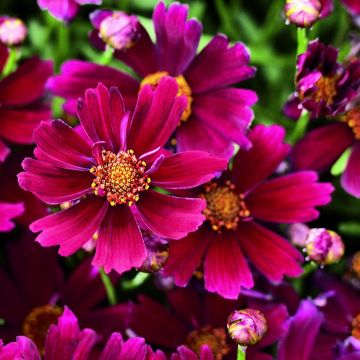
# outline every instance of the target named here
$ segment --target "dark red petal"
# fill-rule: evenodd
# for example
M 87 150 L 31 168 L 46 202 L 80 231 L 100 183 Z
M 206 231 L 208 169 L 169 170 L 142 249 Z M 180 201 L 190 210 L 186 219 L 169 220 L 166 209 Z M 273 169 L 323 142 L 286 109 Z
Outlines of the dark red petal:
M 341 183 L 343 187 L 347 192 L 355 197 L 360 198 L 360 141 L 357 141 L 354 145 L 351 152 L 347 165 L 341 179 Z

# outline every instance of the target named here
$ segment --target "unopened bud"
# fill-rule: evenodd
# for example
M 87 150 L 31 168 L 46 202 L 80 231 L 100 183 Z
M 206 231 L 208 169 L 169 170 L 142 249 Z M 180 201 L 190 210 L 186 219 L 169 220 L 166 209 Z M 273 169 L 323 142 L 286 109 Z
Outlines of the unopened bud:
M 19 45 L 24 41 L 27 35 L 27 29 L 23 21 L 17 18 L 4 17 L 0 17 L 0 42 L 7 46 Z
M 319 18 L 322 6 L 321 2 L 318 0 L 287 0 L 284 8 L 284 12 L 286 17 L 289 22 L 299 27 L 311 27 Z
M 267 321 L 264 315 L 258 310 L 249 308 L 251 309 L 236 310 L 232 312 L 228 319 L 227 324 L 228 332 L 231 339 L 235 341 L 239 345 L 244 346 L 253 345 L 259 342 L 265 335 L 267 331 Z
M 110 15 L 102 20 L 100 24 L 99 31 L 100 36 L 104 42 L 105 42 L 112 48 L 116 50 L 125 50 L 129 48 L 135 44 L 139 37 L 139 24 L 138 20 L 136 16 L 132 16 L 120 11 L 115 11 Z
M 344 244 L 341 238 L 338 234 L 333 231 L 322 228 L 314 228 L 309 231 L 305 244 L 305 250 L 307 253 L 309 259 L 321 265 L 329 265 L 338 262 L 344 254 Z

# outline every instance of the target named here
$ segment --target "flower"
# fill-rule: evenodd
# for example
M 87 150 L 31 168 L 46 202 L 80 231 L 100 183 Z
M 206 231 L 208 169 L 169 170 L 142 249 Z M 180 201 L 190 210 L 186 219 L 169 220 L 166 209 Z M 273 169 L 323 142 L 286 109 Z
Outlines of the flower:
M 142 338 L 134 338 L 124 341 L 120 333 L 113 333 L 108 340 L 105 346 L 100 351 L 95 347 L 99 341 L 99 337 L 94 330 L 87 328 L 81 331 L 77 318 L 69 308 L 65 307 L 63 314 L 59 318 L 57 324 L 51 325 L 46 338 L 46 342 L 44 354 L 44 360 L 55 360 L 61 358 L 62 360 L 83 359 L 95 358 L 103 360 L 124 359 L 131 359 L 138 360 L 142 359 L 161 360 L 165 359 L 159 354 L 155 354 Z M 0 358 L 11 359 L 40 360 L 41 353 L 34 343 L 30 338 L 23 336 L 18 336 L 16 342 L 10 343 L 4 347 L 0 340 Z
M 344 244 L 341 238 L 338 234 L 333 231 L 322 228 L 313 228 L 308 231 L 307 237 L 305 241 L 305 249 L 308 255 L 309 259 L 321 265 L 327 265 L 335 263 L 339 261 L 342 257 L 344 253 Z
M 43 10 L 49 10 L 50 14 L 59 20 L 64 21 L 69 21 L 73 19 L 76 15 L 79 10 L 80 5 L 91 4 L 97 5 L 101 5 L 102 0 L 37 0 L 39 7 Z
M 327 17 L 333 10 L 333 0 L 286 0 L 286 3 L 284 7 L 284 12 L 286 17 L 289 22 L 299 27 L 310 27 L 318 20 Z
M 355 24 L 360 27 L 360 3 L 356 0 L 340 0 L 342 4 L 344 7 L 353 18 Z
M 182 289 L 178 288 L 167 293 L 168 307 L 163 305 L 146 296 L 139 296 L 139 303 L 132 303 L 128 328 L 138 335 L 144 337 L 149 344 L 172 351 L 174 351 L 181 346 L 196 353 L 202 359 L 201 355 L 206 345 L 209 349 L 214 360 L 233 359 L 236 353 L 236 347 L 229 337 L 226 328 L 227 319 L 230 313 L 237 308 L 251 303 L 251 299 L 241 298 L 237 301 L 226 300 L 217 295 L 198 291 L 190 288 Z M 278 340 L 285 332 L 285 323 L 288 316 L 285 305 L 279 304 L 273 304 L 268 303 L 257 304 L 268 320 L 268 332 L 260 342 L 247 351 L 247 357 L 251 360 L 266 355 L 261 351 Z M 185 359 L 196 359 L 190 357 Z
M 262 312 L 256 309 L 248 308 L 250 309 L 237 310 L 233 311 L 230 315 L 228 319 L 227 326 L 230 337 L 234 341 L 238 344 L 242 346 L 255 345 L 263 338 L 267 331 L 267 321 L 265 317 Z
M 128 109 L 133 108 L 138 91 L 148 83 L 155 88 L 158 84 L 160 79 L 167 75 L 174 76 L 179 86 L 179 94 L 186 96 L 188 101 L 172 139 L 171 144 L 176 146 L 178 151 L 191 150 L 204 150 L 220 156 L 230 157 L 233 153 L 232 142 L 249 149 L 250 143 L 246 137 L 247 130 L 253 118 L 253 112 L 250 107 L 258 100 L 254 91 L 232 87 L 237 83 L 253 76 L 256 71 L 249 65 L 249 52 L 241 42 L 231 46 L 224 35 L 216 35 L 200 53 L 196 55 L 202 29 L 201 23 L 194 19 L 187 20 L 188 6 L 174 2 L 167 9 L 163 2 L 159 2 L 153 13 L 153 20 L 157 41 L 154 45 L 145 30 L 139 23 L 137 41 L 135 41 L 131 28 L 124 29 L 126 46 L 124 50 L 115 51 L 114 56 L 134 70 L 142 81 L 139 81 L 132 77 L 113 68 L 76 60 L 71 60 L 64 63 L 61 70 L 61 74 L 52 78 L 48 85 L 53 93 L 66 99 L 65 110 L 75 113 L 75 100 L 89 87 L 94 87 L 99 81 L 104 83 L 107 87 L 118 86 L 123 94 Z M 105 49 L 101 27 L 109 16 L 120 17 L 121 23 L 125 17 L 115 12 L 101 10 L 92 14 L 91 19 L 95 29 L 91 38 L 98 48 Z
M 46 336 L 49 326 L 56 321 L 62 313 L 65 305 L 70 306 L 78 317 L 82 326 L 89 326 L 93 328 L 106 339 L 113 330 L 124 331 L 127 311 L 127 305 L 123 304 L 107 307 L 100 307 L 101 303 L 106 299 L 106 293 L 97 268 L 91 267 L 89 259 L 82 261 L 72 272 L 70 276 L 66 278 L 53 249 L 45 249 L 35 243 L 31 234 L 27 232 L 17 241 L 12 241 L 6 245 L 6 253 L 9 263 L 9 270 L 0 267 L 0 286 L 7 295 L 0 300 L 0 317 L 4 322 L 0 328 L 0 338 L 8 342 L 17 335 L 22 334 L 32 339 L 40 351 L 44 350 Z M 114 282 L 117 278 L 113 273 L 111 277 Z
M 49 120 L 51 117 L 50 105 L 43 99 L 45 84 L 48 79 L 53 73 L 53 66 L 51 61 L 44 61 L 37 57 L 33 57 L 20 64 L 16 71 L 5 77 L 0 81 L 0 117 L 1 121 L 0 132 L 0 162 L 3 162 L 8 155 L 10 150 L 4 141 L 16 144 L 33 144 L 33 139 L 32 134 L 35 127 L 43 120 Z M 0 73 L 2 72 L 9 56 L 9 50 L 0 44 Z
M 302 260 L 301 254 L 296 250 L 282 237 L 260 224 L 259 221 L 266 221 L 276 223 L 290 223 L 314 220 L 319 215 L 314 207 L 330 203 L 330 193 L 334 190 L 330 183 L 317 183 L 318 178 L 315 172 L 299 172 L 267 180 L 289 153 L 290 147 L 283 143 L 284 129 L 278 125 L 269 126 L 257 125 L 249 134 L 249 138 L 253 145 L 249 151 L 240 150 L 234 159 L 232 170 L 224 174 L 222 178 L 197 189 L 197 194 L 206 200 L 207 206 L 204 212 L 207 220 L 200 229 L 181 240 L 170 242 L 169 257 L 164 269 L 164 273 L 174 277 L 176 285 L 185 286 L 197 268 L 204 272 L 205 287 L 209 291 L 216 292 L 227 298 L 237 298 L 242 287 L 253 288 L 253 277 L 246 260 L 247 256 L 258 270 L 272 281 L 280 281 L 284 275 L 297 276 L 303 271 L 298 263 Z
M 19 45 L 24 41 L 27 35 L 27 29 L 25 25 L 21 19 L 17 18 L 13 18 L 5 16 L 0 16 L 0 42 L 7 46 Z
M 42 200 L 50 204 L 59 204 L 70 201 L 73 206 L 32 223 L 30 227 L 33 232 L 43 231 L 36 240 L 44 246 L 60 245 L 59 253 L 64 257 L 74 253 L 97 232 L 96 250 L 93 264 L 108 272 L 113 269 L 120 273 L 141 266 L 147 254 L 138 222 L 145 225 L 147 229 L 164 238 L 178 239 L 197 229 L 204 219 L 201 213 L 205 205 L 202 199 L 169 196 L 153 190 L 154 186 L 169 189 L 185 189 L 200 185 L 214 177 L 216 173 L 226 167 L 226 160 L 212 157 L 207 153 L 198 151 L 180 153 L 165 157 L 161 149 L 178 123 L 181 114 L 186 105 L 186 99 L 177 95 L 177 85 L 174 79 L 168 77 L 163 79 L 154 91 L 147 85 L 140 92 L 134 113 L 126 112 L 120 92 L 114 87 L 109 90 L 100 83 L 96 89 L 88 89 L 83 100 L 78 102 L 78 114 L 86 139 L 60 120 L 41 124 L 34 132 L 36 159 L 24 159 L 23 166 L 26 171 L 18 175 L 20 187 L 32 192 Z
M 10 203 L 0 202 L 0 232 L 5 232 L 9 231 L 13 229 L 15 225 L 12 221 L 15 218 L 21 215 L 24 211 L 24 205 L 21 203 Z
M 333 117 L 344 113 L 348 105 L 355 97 L 360 88 L 359 74 L 360 70 L 360 60 L 352 62 L 349 64 L 341 64 L 337 62 L 338 50 L 331 46 L 326 46 L 318 40 L 314 40 L 309 43 L 307 50 L 304 54 L 299 55 L 297 62 L 296 85 L 296 92 L 291 95 L 284 109 L 285 114 L 289 117 L 294 119 L 298 119 L 303 109 L 308 110 L 313 118 L 317 118 L 322 116 Z

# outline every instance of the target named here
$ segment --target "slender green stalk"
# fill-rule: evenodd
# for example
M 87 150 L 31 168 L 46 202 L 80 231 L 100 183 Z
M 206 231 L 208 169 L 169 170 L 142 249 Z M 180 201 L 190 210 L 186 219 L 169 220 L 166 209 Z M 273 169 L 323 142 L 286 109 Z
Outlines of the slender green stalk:
M 104 271 L 101 267 L 100 269 L 100 273 L 102 281 L 103 282 L 110 305 L 113 305 L 117 304 L 117 298 L 116 293 L 114 287 L 110 278 Z
M 238 345 L 237 354 L 237 360 L 245 360 L 246 358 L 246 346 Z
M 297 141 L 303 137 L 306 131 L 309 122 L 310 116 L 309 112 L 305 110 L 303 110 L 301 115 L 299 119 L 297 121 L 294 129 L 290 137 L 289 142 L 294 145 Z
M 131 280 L 124 280 L 122 283 L 122 288 L 127 291 L 133 290 L 134 289 L 140 286 L 147 280 L 150 275 L 149 273 L 140 272 Z
M 308 44 L 307 29 L 305 28 L 297 28 L 297 55 L 304 53 L 306 51 Z
M 13 72 L 16 68 L 17 61 L 19 57 L 18 49 L 12 47 L 9 51 L 9 55 L 6 63 L 3 69 L 1 76 L 4 77 L 8 76 L 9 74 Z

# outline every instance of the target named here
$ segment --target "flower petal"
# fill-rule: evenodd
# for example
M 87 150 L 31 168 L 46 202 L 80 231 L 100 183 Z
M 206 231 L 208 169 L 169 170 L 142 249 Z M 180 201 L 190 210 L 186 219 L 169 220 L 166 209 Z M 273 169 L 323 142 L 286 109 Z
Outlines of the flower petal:
M 140 230 L 132 212 L 127 205 L 119 205 L 121 206 L 110 207 L 100 227 L 98 240 L 97 240 L 95 256 L 92 263 L 95 266 L 104 268 L 105 272 L 109 272 L 113 269 L 120 274 L 132 268 L 141 266 L 146 257 L 146 248 Z
M 360 141 L 357 141 L 354 145 L 351 152 L 347 165 L 341 179 L 341 185 L 347 192 L 355 197 L 360 198 L 360 175 L 359 177 L 360 171 Z
M 76 1 L 72 0 L 38 0 L 39 7 L 43 10 L 48 10 L 50 13 L 52 15 L 58 19 L 64 21 L 69 21 L 74 18 L 78 11 L 79 7 Z
M 302 269 L 299 265 L 298 262 L 302 261 L 302 255 L 288 242 L 286 240 L 275 233 L 254 222 L 241 222 L 238 227 L 237 234 L 239 238 L 241 247 L 254 265 L 269 279 L 273 281 L 280 281 L 285 274 L 291 276 L 297 276 L 302 273 Z
M 299 141 L 294 147 L 290 155 L 295 169 L 300 170 L 311 170 L 320 171 L 325 170 L 334 163 L 347 148 L 353 143 L 354 139 L 352 131 L 346 124 L 340 123 L 333 123 L 328 125 L 315 129 L 307 133 L 304 138 Z
M 182 238 L 190 232 L 195 231 L 202 223 L 204 219 L 202 212 L 207 204 L 202 199 L 184 198 L 166 195 L 150 190 L 149 190 L 140 194 L 140 199 L 136 204 L 140 216 L 148 228 L 161 237 L 178 240 Z
M 169 257 L 163 270 L 164 276 L 172 276 L 177 286 L 186 286 L 196 269 L 200 266 L 202 259 L 210 240 L 215 233 L 210 231 L 205 226 L 201 226 L 198 231 L 192 233 L 180 240 L 170 242 Z
M 201 35 L 202 30 L 202 26 L 200 22 L 194 19 L 187 20 L 188 14 L 188 6 L 183 4 L 175 3 L 171 4 L 167 10 L 164 2 L 159 2 L 154 11 L 153 16 L 153 20 L 157 41 L 156 45 L 158 53 L 160 70 L 167 70 L 171 75 L 175 76 L 183 73 L 195 56 Z
M 12 230 L 15 226 L 15 225 L 12 221 L 12 219 L 17 217 L 21 215 L 24 211 L 24 205 L 21 203 L 8 203 L 0 202 L 0 232 L 6 232 Z
M 250 132 L 248 138 L 252 144 L 251 150 L 244 150 L 240 149 L 234 159 L 233 168 L 231 174 L 231 180 L 240 192 L 245 192 L 272 174 L 280 163 L 286 156 L 290 150 L 290 146 L 284 143 L 285 130 L 281 126 L 275 125 L 268 126 L 262 125 L 256 125 Z
M 140 90 L 137 102 L 127 140 L 128 148 L 134 150 L 136 154 L 141 155 L 164 145 L 169 139 L 178 124 L 179 124 L 181 115 L 185 109 L 186 105 L 186 97 L 177 97 L 177 91 L 178 87 L 176 81 L 170 77 L 165 77 L 160 80 L 159 84 L 155 90 L 151 89 L 150 85 L 146 85 Z
M 9 54 L 9 50 L 5 45 L 1 44 L 0 45 L 0 73 L 2 73 L 4 67 L 8 60 Z
M 264 182 L 253 189 L 246 199 L 246 203 L 252 216 L 262 220 L 283 223 L 308 222 L 317 218 L 319 214 L 315 207 L 328 204 L 331 200 L 330 194 L 334 189 L 330 183 L 319 183 L 317 173 L 310 171 L 301 171 Z
M 10 150 L 3 141 L 0 140 L 0 162 L 4 162 L 7 157 L 10 153 Z
M 36 221 L 30 225 L 30 230 L 34 232 L 43 231 L 37 236 L 36 240 L 43 246 L 47 247 L 49 246 L 60 245 L 59 254 L 63 256 L 68 256 L 72 254 L 76 251 L 96 233 L 104 217 L 108 207 L 108 203 L 103 199 L 91 196 L 68 209 L 55 213 Z
M 218 34 L 208 44 L 196 57 L 185 72 L 184 75 L 188 82 L 194 94 L 203 92 L 218 88 L 222 88 L 236 83 L 254 76 L 255 72 L 254 68 L 248 66 L 250 55 L 244 44 L 237 42 L 234 46 L 229 46 L 229 42 L 226 36 Z
M 242 287 L 250 288 L 254 286 L 253 278 L 243 254 L 235 237 L 235 231 L 227 231 L 213 239 L 210 244 L 209 248 L 207 252 L 204 264 L 204 270 L 205 286 L 208 291 L 217 293 L 227 299 L 237 299 Z
M 30 158 L 26 158 L 22 164 L 25 172 L 18 174 L 18 181 L 21 188 L 25 190 L 30 191 L 43 201 L 49 204 L 59 204 L 66 201 L 76 200 L 77 199 L 84 195 L 92 192 L 91 184 L 92 184 L 93 177 L 89 172 L 61 169 L 51 165 L 46 162 Z
M 213 157 L 206 152 L 198 151 L 187 151 L 189 152 L 180 153 L 165 157 L 158 169 L 151 173 L 149 173 L 152 181 L 152 185 L 168 189 L 183 189 L 196 187 L 209 181 L 220 171 L 225 170 L 227 166 L 227 160 Z

